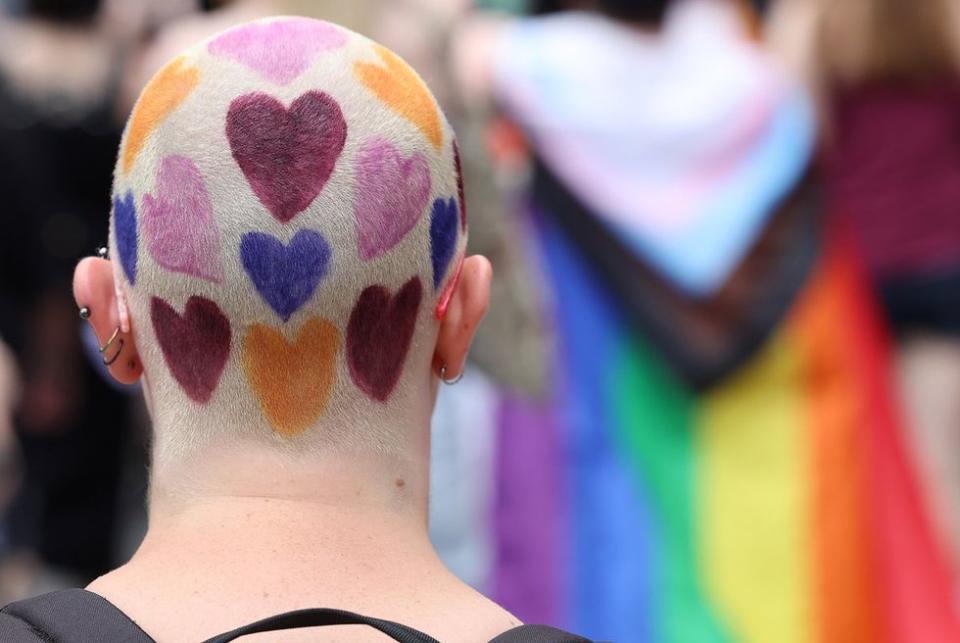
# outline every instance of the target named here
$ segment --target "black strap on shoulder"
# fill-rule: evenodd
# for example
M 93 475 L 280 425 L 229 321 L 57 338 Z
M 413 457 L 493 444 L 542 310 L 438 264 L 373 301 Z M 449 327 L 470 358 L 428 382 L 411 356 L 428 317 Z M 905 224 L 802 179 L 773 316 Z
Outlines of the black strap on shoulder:
M 346 611 L 333 609 L 316 608 L 293 611 L 266 618 L 206 640 L 204 643 L 225 643 L 250 634 L 289 629 L 333 625 L 366 625 L 376 629 L 400 643 L 439 643 L 436 639 L 409 627 L 391 621 L 373 618 Z
M 156 643 L 134 621 L 103 597 L 83 589 L 67 589 L 10 604 L 0 610 L 0 642 L 9 643 Z M 243 636 L 266 632 L 309 627 L 340 625 L 365 625 L 378 630 L 399 643 L 439 643 L 436 639 L 415 629 L 391 621 L 364 616 L 344 610 L 328 609 L 303 609 L 266 618 L 208 639 L 205 643 L 227 643 Z M 538 625 L 524 625 L 502 633 L 489 643 L 591 643 L 589 640 L 554 628 Z
M 590 640 L 555 628 L 541 625 L 522 625 L 500 634 L 489 643 L 592 643 Z
M 125 614 L 100 595 L 81 589 L 67 589 L 9 604 L 0 611 L 0 640 L 4 643 L 89 643 L 93 642 L 156 643 Z
M 209 639 L 203 643 L 227 643 L 239 637 L 258 633 L 288 629 L 330 625 L 341 625 L 358 624 L 367 625 L 380 631 L 401 643 L 439 643 L 436 639 L 409 627 L 390 621 L 368 617 L 345 611 L 330 609 L 305 609 L 286 613 L 264 619 Z M 541 625 L 523 625 L 507 631 L 494 638 L 490 643 L 592 643 L 590 640 L 555 628 Z

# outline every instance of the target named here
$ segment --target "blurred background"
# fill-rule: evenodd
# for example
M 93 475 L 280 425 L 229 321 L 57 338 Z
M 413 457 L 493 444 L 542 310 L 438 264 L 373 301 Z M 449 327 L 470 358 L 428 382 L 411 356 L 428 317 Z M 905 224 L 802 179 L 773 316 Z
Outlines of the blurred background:
M 83 585 L 128 558 L 144 533 L 149 423 L 139 390 L 109 384 L 69 293 L 73 265 L 106 241 L 111 175 L 122 126 L 145 81 L 181 48 L 240 21 L 273 14 L 301 14 L 338 22 L 394 48 L 424 76 L 458 132 L 473 250 L 488 256 L 496 268 L 492 305 L 462 384 L 443 390 L 435 416 L 430 535 L 455 572 L 527 621 L 554 624 L 597 639 L 624 642 L 960 641 L 960 4 L 954 0 L 355 0 L 348 3 L 319 0 L 0 0 L 0 604 L 58 587 Z

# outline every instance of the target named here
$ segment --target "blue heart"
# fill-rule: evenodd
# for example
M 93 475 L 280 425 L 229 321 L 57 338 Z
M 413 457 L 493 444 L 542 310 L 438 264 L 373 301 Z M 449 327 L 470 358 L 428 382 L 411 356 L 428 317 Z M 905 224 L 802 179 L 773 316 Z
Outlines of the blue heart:
M 240 246 L 241 261 L 257 290 L 274 311 L 285 321 L 311 298 L 320 280 L 326 275 L 331 252 L 330 246 L 318 232 L 303 229 L 297 232 L 287 246 L 267 233 L 253 232 L 244 234 Z
M 432 207 L 430 230 L 431 254 L 434 289 L 438 288 L 443 279 L 454 253 L 457 241 L 459 217 L 456 199 L 451 197 L 445 200 L 441 198 L 435 200 Z
M 113 197 L 114 223 L 114 232 L 120 261 L 127 278 L 131 285 L 135 284 L 137 261 L 137 228 L 136 211 L 133 193 L 129 190 L 123 200 L 118 196 Z

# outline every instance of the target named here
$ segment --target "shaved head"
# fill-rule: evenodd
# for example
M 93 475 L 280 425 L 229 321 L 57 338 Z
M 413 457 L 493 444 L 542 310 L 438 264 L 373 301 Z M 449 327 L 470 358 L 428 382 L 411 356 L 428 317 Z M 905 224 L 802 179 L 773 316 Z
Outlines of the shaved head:
M 115 172 L 110 240 L 120 315 L 131 321 L 156 432 L 155 459 L 158 463 L 217 441 L 255 440 L 288 450 L 347 447 L 394 451 L 409 438 L 402 427 L 429 421 L 432 360 L 440 321 L 456 283 L 467 240 L 454 134 L 424 82 L 390 50 L 336 25 L 302 18 L 275 18 L 239 26 L 195 46 L 165 66 L 144 89 L 127 124 Z

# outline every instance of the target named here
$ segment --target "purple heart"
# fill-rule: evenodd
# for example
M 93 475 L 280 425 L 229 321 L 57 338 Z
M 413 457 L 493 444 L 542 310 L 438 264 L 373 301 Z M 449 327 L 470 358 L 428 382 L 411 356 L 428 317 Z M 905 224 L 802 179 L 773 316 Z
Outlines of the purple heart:
M 297 232 L 287 246 L 270 235 L 258 232 L 251 232 L 243 235 L 240 248 L 241 261 L 257 290 L 274 311 L 286 322 L 292 314 L 307 302 L 326 273 L 331 253 L 330 246 L 319 233 L 305 229 Z
M 398 149 L 386 139 L 377 138 L 365 143 L 357 155 L 357 196 L 355 200 L 355 211 L 360 257 L 366 261 L 385 253 L 401 241 L 421 217 L 428 202 L 431 188 L 430 169 L 426 158 L 420 152 L 404 158 Z
M 246 94 L 233 100 L 227 113 L 226 132 L 233 155 L 255 194 L 277 220 L 286 223 L 309 205 L 326 184 L 343 149 L 347 134 L 347 125 L 339 106 L 333 98 L 319 91 L 310 91 L 298 97 L 287 110 L 277 99 L 262 93 Z
M 187 302 L 182 316 L 164 300 L 156 297 L 151 298 L 151 317 L 153 328 L 165 360 L 173 376 L 190 398 L 199 403 L 205 403 L 211 398 L 217 386 L 229 355 L 231 339 L 230 323 L 215 302 L 200 296 L 191 296 Z
M 430 231 L 430 244 L 434 289 L 438 288 L 446 272 L 455 249 L 457 240 L 459 223 L 457 201 L 452 197 L 445 200 L 441 198 L 435 200 L 432 209 Z
M 347 344 L 348 364 L 352 379 L 359 388 L 376 400 L 386 401 L 399 379 L 412 340 L 422 295 L 422 287 L 419 277 L 412 277 L 393 297 L 385 286 L 373 285 L 363 290 L 350 316 L 347 331 Z
M 265 23 L 255 23 L 232 29 L 209 43 L 208 50 L 211 54 L 225 56 L 255 70 L 267 79 L 280 85 L 287 85 L 303 73 L 319 53 L 340 47 L 346 43 L 347 37 L 345 32 L 331 24 L 316 20 L 300 18 L 287 18 Z
M 132 191 L 128 191 L 122 199 L 118 196 L 113 198 L 114 220 L 114 233 L 121 265 L 131 285 L 135 285 L 137 262 L 137 231 L 136 210 Z

